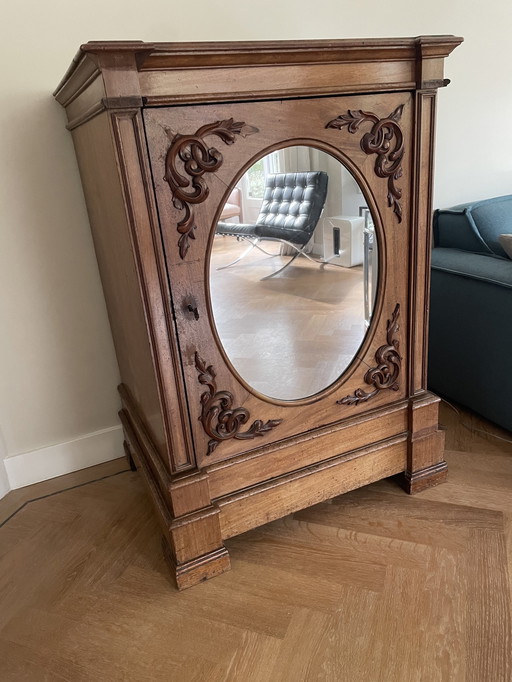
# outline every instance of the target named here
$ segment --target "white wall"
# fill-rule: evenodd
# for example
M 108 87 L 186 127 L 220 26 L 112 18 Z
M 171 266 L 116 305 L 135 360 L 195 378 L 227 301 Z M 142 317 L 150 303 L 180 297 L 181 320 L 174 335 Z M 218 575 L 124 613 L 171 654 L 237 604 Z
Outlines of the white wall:
M 96 0 L 80 3 L 69 0 L 6 4 L 2 18 L 2 106 L 0 110 L 0 192 L 2 209 L 0 263 L 0 317 L 4 327 L 0 339 L 0 431 L 3 435 L 7 472 L 16 472 L 14 485 L 20 485 L 122 454 L 117 418 L 118 400 L 115 389 L 118 373 L 69 132 L 65 130 L 64 113 L 50 96 L 80 44 L 93 39 L 132 39 L 178 41 L 410 36 L 433 33 L 454 33 L 467 39 L 446 61 L 446 74 L 454 82 L 439 94 L 435 204 L 443 205 L 512 192 L 512 138 L 509 133 L 512 110 L 509 48 L 512 7 L 510 0 L 491 0 L 485 4 L 463 0 L 430 0 L 415 4 L 408 0 L 318 0 L 314 3 L 287 0 L 244 3 L 239 0 L 180 2 L 165 0 L 124 0 L 118 3 Z

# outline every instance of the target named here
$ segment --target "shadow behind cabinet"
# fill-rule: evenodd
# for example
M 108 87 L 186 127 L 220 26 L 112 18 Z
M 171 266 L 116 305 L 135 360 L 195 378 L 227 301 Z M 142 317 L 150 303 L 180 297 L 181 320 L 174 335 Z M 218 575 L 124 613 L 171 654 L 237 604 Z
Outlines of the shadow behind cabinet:
M 76 150 L 122 379 L 120 390 L 126 451 L 146 482 L 164 533 L 164 550 L 181 590 L 229 569 L 225 539 L 309 505 L 398 473 L 407 492 L 415 492 L 444 481 L 443 435 L 438 429 L 438 399 L 426 390 L 426 340 L 428 300 L 433 137 L 436 91 L 443 86 L 443 60 L 462 40 L 449 35 L 392 40 L 178 44 L 130 42 L 96 42 L 84 44 L 54 95 L 66 110 Z M 209 264 L 216 225 L 226 201 L 244 171 L 267 152 L 292 145 L 309 145 L 338 159 L 356 178 L 373 217 L 379 246 L 379 284 L 372 321 L 355 357 L 339 378 L 315 395 L 288 401 L 269 398 L 255 390 L 234 370 L 218 336 L 210 299 Z

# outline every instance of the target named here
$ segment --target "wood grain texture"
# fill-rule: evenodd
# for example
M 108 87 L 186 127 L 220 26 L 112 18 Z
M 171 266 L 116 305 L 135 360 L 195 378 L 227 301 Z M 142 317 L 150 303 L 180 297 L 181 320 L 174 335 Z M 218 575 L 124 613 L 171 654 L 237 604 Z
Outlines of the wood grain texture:
M 432 240 L 432 205 L 434 149 L 427 141 L 434 139 L 435 128 L 436 90 L 422 91 L 415 93 L 415 116 L 417 123 L 414 144 L 414 165 L 413 172 L 417 185 L 422 187 L 422 192 L 415 194 L 412 200 L 412 211 L 410 253 L 409 262 L 411 278 L 415 283 L 411 291 L 409 303 L 412 322 L 410 326 L 410 346 L 413 352 L 414 361 L 409 368 L 409 381 L 411 394 L 420 392 L 427 382 L 428 338 L 429 306 L 422 304 L 421 291 L 430 291 L 430 264 Z
M 146 330 L 144 302 L 140 287 L 137 259 L 132 246 L 130 213 L 126 208 L 122 182 L 118 174 L 116 152 L 108 115 L 104 113 L 72 131 L 88 212 L 117 357 L 123 382 L 128 385 L 140 409 L 155 446 L 164 462 L 168 462 L 166 443 L 150 343 Z
M 159 413 L 154 419 L 162 419 L 167 449 L 166 465 L 173 472 L 193 467 L 195 460 L 190 441 L 186 405 L 181 386 L 182 378 L 179 369 L 179 351 L 169 304 L 170 295 L 165 267 L 161 251 L 161 241 L 156 208 L 151 183 L 141 115 L 139 110 L 132 110 L 112 114 L 113 134 L 117 153 L 120 178 L 122 182 L 127 216 L 129 223 L 132 251 L 137 270 L 141 303 L 145 317 L 145 330 L 134 325 L 133 331 L 142 334 L 146 333 L 153 366 L 153 372 L 159 403 Z M 127 384 L 135 398 L 139 383 L 143 384 L 144 379 L 140 378 L 133 385 Z M 144 404 L 138 401 L 139 410 L 146 413 L 146 422 L 152 423 Z M 148 376 L 144 378 L 148 383 L 152 378 Z M 130 319 L 125 311 L 124 317 Z M 138 302 L 134 298 L 133 306 Z
M 277 447 L 268 447 L 207 467 L 211 494 L 214 499 L 255 484 L 262 480 L 267 480 L 322 461 L 327 455 L 340 456 L 356 449 L 364 447 L 369 441 L 385 440 L 407 432 L 407 406 L 399 403 L 380 411 L 380 420 L 374 418 L 375 414 L 367 414 L 364 420 L 356 418 L 344 420 L 335 428 L 327 427 L 317 431 L 313 438 L 306 436 L 298 440 L 280 442 Z M 271 460 L 267 455 L 271 450 L 272 454 Z M 266 473 L 262 477 L 262 468 Z
M 80 51 L 55 92 L 58 101 L 64 105 L 80 91 L 89 76 L 99 65 L 106 74 L 105 83 L 107 97 L 142 95 L 150 106 L 181 102 L 247 99 L 271 97 L 337 94 L 353 92 L 412 90 L 416 87 L 440 87 L 446 84 L 443 79 L 443 61 L 462 40 L 452 35 L 440 36 L 421 36 L 413 38 L 341 40 L 175 43 L 144 43 L 140 41 L 93 41 L 81 46 Z M 121 68 L 131 63 L 131 69 Z
M 511 622 L 511 574 L 506 566 L 512 556 L 512 445 L 466 430 L 452 411 L 443 406 L 440 417 L 447 428 L 449 483 L 409 498 L 390 480 L 377 482 L 249 532 L 227 541 L 234 570 L 186 592 L 169 591 L 167 566 L 159 551 L 160 532 L 138 475 L 127 472 L 28 504 L 0 530 L 0 678 L 5 682 L 154 680 L 188 682 L 287 682 L 383 680 L 389 682 L 509 682 L 512 675 Z M 123 459 L 34 486 L 22 492 L 40 496 L 79 479 L 83 482 L 126 468 Z M 510 435 L 465 412 L 464 422 L 510 439 Z M 12 499 L 23 491 L 13 491 L 0 502 L 0 514 L 12 506 Z
M 363 448 L 350 454 L 332 458 L 326 461 L 289 474 L 217 500 L 221 513 L 220 520 L 223 538 L 228 538 L 294 511 L 376 480 L 396 474 L 404 470 L 406 459 L 406 444 L 405 437 L 398 437 L 376 445 Z

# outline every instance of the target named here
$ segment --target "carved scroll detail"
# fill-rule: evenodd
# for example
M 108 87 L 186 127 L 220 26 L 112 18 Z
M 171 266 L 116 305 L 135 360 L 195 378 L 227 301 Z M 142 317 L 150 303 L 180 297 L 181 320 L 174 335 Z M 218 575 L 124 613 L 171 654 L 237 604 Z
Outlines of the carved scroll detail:
M 176 226 L 180 236 L 178 243 L 180 256 L 184 260 L 190 246 L 190 240 L 195 239 L 194 230 L 197 228 L 191 204 L 200 204 L 208 197 L 209 189 L 203 178 L 203 174 L 217 171 L 223 163 L 223 155 L 214 147 L 208 147 L 204 138 L 211 135 L 219 137 L 227 146 L 234 143 L 237 135 L 244 137 L 260 131 L 258 129 L 243 122 L 236 122 L 231 118 L 202 126 L 195 134 L 175 134 L 166 155 L 165 165 L 166 171 L 164 179 L 169 185 L 173 196 L 173 204 L 176 209 L 185 212 L 183 217 Z
M 375 162 L 375 172 L 378 177 L 388 179 L 388 205 L 392 208 L 398 219 L 398 223 L 402 221 L 402 208 L 400 202 L 402 192 L 394 183 L 402 176 L 403 170 L 401 165 L 404 154 L 403 134 L 398 122 L 402 115 L 404 104 L 397 107 L 388 117 L 380 119 L 376 114 L 359 110 L 349 110 L 347 114 L 341 115 L 327 124 L 326 128 L 342 129 L 346 126 L 350 133 L 356 133 L 361 125 L 369 121 L 372 125 L 370 132 L 365 133 L 360 142 L 362 150 L 367 154 L 376 154 L 377 158 Z
M 234 397 L 229 391 L 217 391 L 216 376 L 213 366 L 207 366 L 196 351 L 195 356 L 195 365 L 199 374 L 198 381 L 209 388 L 201 396 L 202 412 L 199 418 L 205 431 L 210 438 L 208 445 L 207 456 L 213 452 L 220 442 L 231 439 L 250 439 L 262 436 L 281 423 L 282 419 L 269 420 L 265 422 L 261 420 L 255 420 L 247 431 L 240 432 L 241 427 L 248 422 L 250 415 L 249 411 L 243 407 L 233 408 Z
M 337 401 L 337 404 L 357 405 L 362 402 L 365 402 L 376 395 L 382 390 L 389 389 L 395 391 L 399 390 L 398 378 L 401 368 L 401 357 L 398 352 L 399 348 L 399 342 L 396 335 L 399 330 L 399 325 L 398 320 L 400 312 L 400 305 L 397 303 L 391 318 L 387 323 L 387 344 L 379 347 L 375 355 L 377 366 L 368 370 L 364 377 L 364 381 L 368 384 L 374 386 L 374 390 L 370 392 L 366 392 L 361 388 L 356 389 L 353 395 L 349 395 Z

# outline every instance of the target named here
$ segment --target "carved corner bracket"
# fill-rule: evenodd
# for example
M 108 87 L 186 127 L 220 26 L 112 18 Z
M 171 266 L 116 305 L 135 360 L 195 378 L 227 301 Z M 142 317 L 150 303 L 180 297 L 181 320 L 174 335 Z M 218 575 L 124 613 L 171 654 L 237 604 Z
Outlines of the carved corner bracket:
M 229 391 L 217 391 L 216 376 L 213 366 L 207 366 L 196 351 L 195 356 L 195 365 L 198 372 L 198 381 L 209 388 L 201 396 L 202 411 L 199 418 L 205 431 L 210 438 L 208 444 L 207 457 L 211 454 L 221 442 L 232 438 L 243 440 L 262 436 L 281 423 L 282 419 L 269 420 L 265 422 L 261 420 L 255 420 L 247 431 L 240 432 L 241 427 L 249 421 L 250 415 L 248 410 L 241 407 L 233 408 L 234 397 Z
M 404 106 L 402 103 L 388 116 L 381 119 L 374 113 L 357 110 L 350 110 L 345 114 L 339 116 L 327 124 L 326 128 L 342 129 L 346 127 L 350 133 L 356 133 L 363 122 L 368 122 L 372 124 L 371 130 L 363 135 L 360 144 L 363 151 L 368 155 L 373 154 L 377 155 L 374 169 L 377 176 L 388 180 L 388 206 L 392 208 L 400 223 L 402 219 L 402 209 L 400 201 L 403 192 L 394 183 L 403 175 L 402 162 L 404 154 L 403 134 L 398 122 L 401 118 Z
M 364 381 L 369 385 L 374 386 L 374 390 L 369 392 L 365 391 L 361 388 L 356 389 L 353 395 L 349 395 L 337 401 L 337 404 L 357 405 L 368 400 L 376 395 L 382 390 L 389 389 L 395 391 L 399 390 L 398 378 L 401 370 L 401 357 L 399 353 L 399 342 L 396 335 L 400 328 L 398 322 L 400 311 L 400 305 L 397 303 L 391 318 L 387 323 L 387 344 L 379 347 L 375 355 L 377 366 L 368 370 L 364 377 Z
M 172 193 L 174 208 L 184 212 L 184 217 L 177 223 L 177 229 L 180 236 L 178 242 L 180 257 L 184 259 L 190 247 L 190 240 L 195 238 L 194 231 L 197 227 L 191 205 L 205 201 L 209 193 L 209 189 L 203 178 L 204 173 L 213 173 L 221 167 L 223 162 L 223 155 L 214 147 L 208 147 L 204 139 L 208 136 L 215 136 L 219 138 L 227 145 L 233 144 L 237 136 L 246 137 L 260 130 L 243 122 L 236 122 L 231 118 L 226 120 L 214 122 L 203 126 L 194 134 L 177 134 L 172 138 L 171 143 L 166 155 L 164 180 L 169 184 Z

